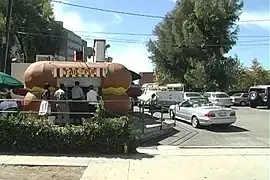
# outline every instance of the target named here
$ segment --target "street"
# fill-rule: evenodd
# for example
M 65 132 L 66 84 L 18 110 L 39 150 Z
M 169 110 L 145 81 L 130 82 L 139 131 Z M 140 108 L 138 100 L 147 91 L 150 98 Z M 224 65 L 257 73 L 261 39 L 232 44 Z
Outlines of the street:
M 174 134 L 157 141 L 155 145 L 162 145 L 185 146 L 215 146 L 238 147 L 269 147 L 269 115 L 270 111 L 266 109 L 252 109 L 248 107 L 232 107 L 236 110 L 237 118 L 238 118 L 235 124 L 234 124 L 228 128 L 224 128 L 215 126 L 209 127 L 203 127 L 199 129 L 195 129 L 189 124 L 185 122 L 178 120 L 175 127 L 176 131 Z M 160 117 L 160 113 L 155 113 L 155 117 Z M 164 118 L 169 118 L 169 114 L 164 114 Z

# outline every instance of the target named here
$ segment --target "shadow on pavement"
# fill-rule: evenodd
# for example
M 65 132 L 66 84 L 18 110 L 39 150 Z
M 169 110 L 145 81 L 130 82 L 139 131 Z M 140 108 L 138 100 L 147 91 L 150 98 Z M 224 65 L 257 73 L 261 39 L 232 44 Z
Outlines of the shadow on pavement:
M 232 125 L 227 127 L 226 126 L 218 125 L 212 125 L 214 126 L 204 127 L 201 129 L 206 129 L 206 130 L 214 132 L 227 133 L 242 132 L 250 131 L 248 130 L 247 129 Z
M 17 156 L 45 156 L 52 157 L 50 156 L 57 157 L 74 157 L 81 158 L 79 157 L 88 158 L 100 158 L 117 159 L 129 159 L 140 160 L 146 158 L 152 158 L 153 156 L 147 154 L 143 154 L 136 152 L 136 149 L 134 152 L 129 154 L 130 155 L 118 154 L 100 154 L 96 153 L 80 154 L 64 154 L 56 153 L 58 154 L 48 153 L 20 153 L 4 152 L 0 152 L 0 155 Z
M 159 142 L 169 137 L 173 136 L 178 133 L 179 133 L 179 131 L 175 129 L 173 129 L 173 131 L 169 133 L 162 136 L 160 136 L 156 138 L 146 141 L 143 142 L 138 145 L 141 147 L 157 146 L 161 144 Z

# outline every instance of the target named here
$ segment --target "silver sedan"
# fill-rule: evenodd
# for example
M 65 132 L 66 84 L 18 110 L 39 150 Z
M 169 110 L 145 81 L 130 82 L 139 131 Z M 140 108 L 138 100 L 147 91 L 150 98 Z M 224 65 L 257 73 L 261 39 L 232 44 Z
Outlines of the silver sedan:
M 195 99 L 187 100 L 179 104 L 174 105 L 170 106 L 169 111 L 171 119 L 179 118 L 180 119 L 191 123 L 192 126 L 196 128 L 200 126 L 205 126 L 215 124 L 220 124 L 228 126 L 231 124 L 235 123 L 236 119 L 236 112 L 232 109 L 213 105 L 207 98 L 199 98 Z

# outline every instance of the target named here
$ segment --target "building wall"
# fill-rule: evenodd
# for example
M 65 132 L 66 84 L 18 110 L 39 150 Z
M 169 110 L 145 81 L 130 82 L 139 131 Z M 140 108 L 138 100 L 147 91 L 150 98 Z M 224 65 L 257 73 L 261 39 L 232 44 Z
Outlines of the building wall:
M 64 37 L 62 41 L 59 46 L 59 54 L 60 56 L 64 56 L 67 61 L 73 61 L 74 51 L 81 51 L 82 49 L 82 47 L 87 47 L 87 42 L 84 40 L 78 35 L 71 31 L 67 29 L 63 28 L 63 35 Z
M 87 45 L 87 41 L 86 41 L 82 39 L 82 50 L 84 47 L 84 60 L 87 61 L 87 54 L 89 53 L 88 50 Z
M 100 39 L 95 39 L 94 42 L 94 52 L 95 50 L 94 62 L 104 62 L 105 60 L 105 52 L 106 40 Z
M 75 34 L 74 32 L 67 30 L 68 34 L 67 45 L 67 60 L 69 61 L 73 61 L 74 51 L 77 51 L 82 50 L 82 41 L 81 37 Z
M 22 82 L 23 82 L 23 78 L 25 70 L 32 64 L 30 63 L 12 63 L 11 66 L 11 76 L 15 77 L 17 79 Z
M 142 78 L 139 80 L 139 84 L 141 85 L 147 83 L 154 83 L 154 72 L 141 72 L 138 74 L 140 74 Z

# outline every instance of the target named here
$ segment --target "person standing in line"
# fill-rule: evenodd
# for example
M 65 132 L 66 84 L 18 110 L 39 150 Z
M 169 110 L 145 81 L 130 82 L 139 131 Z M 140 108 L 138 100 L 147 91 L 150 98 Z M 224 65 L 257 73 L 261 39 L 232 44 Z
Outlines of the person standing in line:
M 60 84 L 60 86 L 58 90 L 54 93 L 54 97 L 56 101 L 57 100 L 56 104 L 57 114 L 56 124 L 60 124 L 60 125 L 64 124 L 69 123 L 69 106 L 67 101 L 66 103 L 67 97 L 66 88 L 64 84 Z
M 49 89 L 51 87 L 50 84 L 46 83 L 44 83 L 44 87 L 41 93 L 41 100 L 42 100 L 40 105 L 39 114 L 39 115 L 43 116 L 46 115 L 46 116 L 50 114 L 51 112 L 51 105 L 49 101 L 51 99 L 50 97 L 50 93 L 51 93 Z
M 85 96 L 81 87 L 80 88 L 80 84 L 79 81 L 75 81 L 75 86 L 72 88 L 71 93 L 72 91 L 72 100 L 76 102 L 72 102 L 72 113 L 74 113 L 73 118 L 74 120 L 80 118 L 79 114 L 80 110 L 82 107 L 81 108 L 82 102 L 81 104 L 80 100 L 84 100 L 85 98 Z
M 92 85 L 90 85 L 89 90 L 87 93 L 87 98 L 89 110 L 92 114 L 93 113 L 96 111 L 96 106 L 98 103 L 98 93 L 94 90 L 94 86 Z
M 0 103 L 0 111 L 1 111 L 0 115 L 17 114 L 15 113 L 19 112 L 19 108 L 17 102 L 10 99 L 12 99 L 11 93 L 9 91 L 6 95 L 6 100 Z M 3 112 L 5 111 L 15 111 L 11 113 L 9 112 Z
M 157 98 L 156 94 L 152 94 L 149 100 L 148 99 L 149 105 L 149 110 L 151 114 L 151 118 L 153 118 L 153 116 L 158 107 L 157 108 L 158 96 Z

